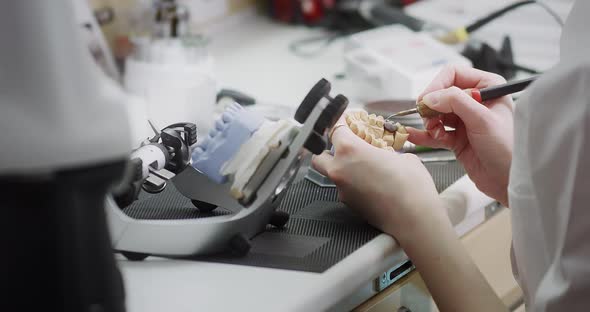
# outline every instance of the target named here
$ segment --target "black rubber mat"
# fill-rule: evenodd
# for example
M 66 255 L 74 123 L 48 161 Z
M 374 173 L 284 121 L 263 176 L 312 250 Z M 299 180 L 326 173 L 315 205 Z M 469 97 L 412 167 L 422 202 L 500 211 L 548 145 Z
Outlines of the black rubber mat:
M 142 192 L 139 199 L 131 205 L 123 210 L 125 214 L 135 219 L 146 220 L 180 220 L 204 218 L 208 217 L 231 214 L 231 211 L 222 208 L 218 208 L 208 213 L 201 213 L 192 203 L 190 199 L 181 195 L 175 188 L 173 183 L 169 183 L 161 193 L 155 194 L 149 194 Z
M 223 254 L 204 257 L 190 257 L 197 260 L 313 272 L 323 272 L 381 233 L 369 225 L 352 211 L 337 201 L 337 190 L 333 188 L 322 188 L 311 182 L 300 178 L 298 182 L 291 186 L 278 209 L 289 213 L 291 217 L 285 227 L 280 230 L 269 225 L 266 231 L 251 239 L 252 248 L 246 256 L 237 257 Z M 231 212 L 222 210 L 207 214 L 200 214 L 192 205 L 191 201 L 185 198 L 169 185 L 165 191 L 158 195 L 141 200 L 125 210 L 128 215 L 135 218 L 164 219 L 177 219 L 200 218 L 218 214 L 226 214 Z M 458 163 L 454 162 L 438 162 L 427 163 L 426 166 L 432 175 L 438 190 L 443 190 L 464 175 L 464 170 Z

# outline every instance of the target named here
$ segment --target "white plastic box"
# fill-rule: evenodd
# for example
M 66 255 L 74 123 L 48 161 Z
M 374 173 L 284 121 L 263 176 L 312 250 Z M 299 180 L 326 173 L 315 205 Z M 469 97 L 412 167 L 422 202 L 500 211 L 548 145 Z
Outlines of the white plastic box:
M 352 91 L 357 100 L 365 102 L 394 99 L 398 100 L 415 99 L 446 64 L 457 64 L 472 66 L 471 62 L 452 48 L 437 41 L 426 33 L 414 32 L 401 25 L 392 25 L 378 28 L 352 35 L 344 44 L 344 56 L 346 67 L 346 74 L 351 84 Z

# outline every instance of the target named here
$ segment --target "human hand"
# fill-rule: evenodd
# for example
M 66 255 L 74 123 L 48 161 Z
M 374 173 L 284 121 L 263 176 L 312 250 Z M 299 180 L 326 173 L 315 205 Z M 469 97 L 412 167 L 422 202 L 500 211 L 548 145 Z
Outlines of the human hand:
M 505 79 L 498 75 L 467 67 L 446 67 L 437 76 L 418 99 L 423 101 L 428 107 L 447 114 L 424 120 L 425 130 L 420 130 L 408 128 L 409 140 L 415 144 L 437 148 L 444 148 L 453 151 L 466 170 L 470 178 L 482 192 L 508 206 L 507 191 L 513 144 L 513 100 L 508 96 L 488 101 L 483 105 L 474 100 L 461 89 L 474 88 L 483 88 L 504 83 Z M 445 126 L 455 129 L 449 131 L 445 130 Z
M 336 124 L 331 138 L 335 152 L 333 156 L 327 151 L 318 156 L 314 156 L 312 163 L 315 169 L 332 180 L 338 188 L 340 200 L 366 218 L 368 222 L 389 234 L 394 236 L 402 243 L 411 236 L 418 223 L 432 216 L 441 217 L 448 220 L 431 176 L 418 158 L 412 154 L 400 154 L 373 146 L 357 136 L 351 131 L 343 117 Z

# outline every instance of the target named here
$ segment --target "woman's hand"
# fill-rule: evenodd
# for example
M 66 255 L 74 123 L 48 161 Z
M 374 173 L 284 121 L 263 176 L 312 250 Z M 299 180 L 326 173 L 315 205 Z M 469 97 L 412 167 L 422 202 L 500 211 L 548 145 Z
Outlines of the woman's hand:
M 410 141 L 418 145 L 448 149 L 454 152 L 457 158 L 464 166 L 469 176 L 481 191 L 505 205 L 508 205 L 507 191 L 513 144 L 513 100 L 508 96 L 488 101 L 483 105 L 474 100 L 461 89 L 474 88 L 483 88 L 500 84 L 507 82 L 501 76 L 467 67 L 448 67 L 441 71 L 419 98 L 429 107 L 446 114 L 439 117 L 424 120 L 426 131 L 408 128 Z M 446 131 L 444 125 L 455 130 Z
M 417 225 L 434 216 L 444 218 L 448 222 L 445 211 L 442 207 L 438 194 L 431 176 L 417 157 L 412 154 L 399 154 L 375 147 L 356 136 L 348 127 L 343 116 L 335 125 L 343 124 L 345 126 L 335 126 L 331 139 L 335 149 L 334 156 L 327 152 L 313 158 L 313 165 L 318 171 L 331 179 L 338 188 L 340 199 L 350 207 L 356 210 L 372 224 L 387 233 L 396 237 L 402 245 L 405 238 L 410 235 L 418 229 Z
M 417 268 L 441 311 L 505 311 L 503 305 L 473 262 L 456 235 L 443 207 L 430 174 L 414 154 L 399 154 L 375 147 L 356 136 L 346 125 L 343 117 L 336 124 L 331 139 L 335 149 L 334 156 L 327 152 L 313 158 L 313 165 L 318 171 L 331 179 L 337 186 L 341 200 L 364 216 L 373 225 L 395 237 Z

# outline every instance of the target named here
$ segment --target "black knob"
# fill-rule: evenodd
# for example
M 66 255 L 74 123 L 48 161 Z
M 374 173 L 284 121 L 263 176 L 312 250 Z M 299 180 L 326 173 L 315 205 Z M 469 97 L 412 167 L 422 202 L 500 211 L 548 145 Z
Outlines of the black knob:
M 309 136 L 304 145 L 304 147 L 314 154 L 318 155 L 322 153 L 326 148 L 326 143 L 322 136 L 321 136 L 314 132 Z
M 314 86 L 308 93 L 298 108 L 295 114 L 295 120 L 300 123 L 304 123 L 307 119 L 319 101 L 324 97 L 328 96 L 331 89 L 331 84 L 327 80 L 322 78 L 319 82 L 317 82 Z
M 233 236 L 229 243 L 229 247 L 232 253 L 239 256 L 245 256 L 249 251 L 251 247 L 251 245 L 248 239 L 242 234 L 235 234 L 237 235 Z
M 335 124 L 342 114 L 346 109 L 348 104 L 348 100 L 344 95 L 339 94 L 335 98 L 331 99 L 329 103 L 322 113 L 314 126 L 314 130 L 318 133 L 323 134 L 326 129 L 331 127 Z
M 186 123 L 183 128 L 184 131 L 186 135 L 186 142 L 188 146 L 191 146 L 197 142 L 197 127 L 195 124 L 191 123 Z
M 290 216 L 288 213 L 281 211 L 274 211 L 269 222 L 269 224 L 273 225 L 275 227 L 279 228 L 283 228 L 289 220 Z

